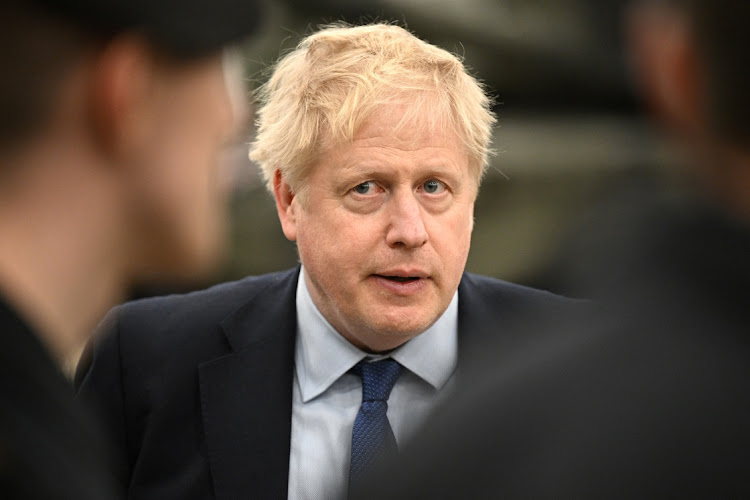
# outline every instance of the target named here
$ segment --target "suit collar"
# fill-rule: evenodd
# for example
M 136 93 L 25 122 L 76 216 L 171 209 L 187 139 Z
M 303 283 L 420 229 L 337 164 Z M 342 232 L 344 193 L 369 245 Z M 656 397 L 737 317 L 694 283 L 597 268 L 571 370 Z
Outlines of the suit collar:
M 398 348 L 392 353 L 392 357 L 405 367 L 428 383 L 436 390 L 442 389 L 448 381 L 456 369 L 458 356 L 458 326 L 457 319 L 459 304 L 459 297 L 455 293 L 447 309 L 430 328 Z
M 294 371 L 293 360 L 297 321 L 294 295 L 299 272 L 299 268 L 271 276 L 263 286 L 259 286 L 242 306 L 223 320 L 221 325 L 232 352 L 224 356 L 199 365 L 199 381 L 204 429 L 215 494 L 218 500 L 241 497 L 246 498 L 286 498 L 288 486 L 288 472 L 291 423 L 292 379 Z
M 254 289 L 242 306 L 231 313 L 220 322 L 220 326 L 226 337 L 232 351 L 237 352 L 257 343 L 278 340 L 280 330 L 287 332 L 291 326 L 293 331 L 296 327 L 295 290 L 300 271 L 300 265 L 295 268 L 266 277 L 266 283 Z
M 337 380 L 368 355 L 352 344 L 336 331 L 318 309 L 309 293 L 304 279 L 305 275 L 303 268 L 297 284 L 296 297 L 298 316 L 298 341 L 295 348 L 295 366 L 303 404 L 323 393 Z

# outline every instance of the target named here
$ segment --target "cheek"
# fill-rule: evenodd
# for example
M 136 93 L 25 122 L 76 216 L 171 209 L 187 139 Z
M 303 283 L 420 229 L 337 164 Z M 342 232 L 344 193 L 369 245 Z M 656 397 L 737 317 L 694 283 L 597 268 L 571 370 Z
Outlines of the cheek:
M 223 221 L 225 197 L 219 188 L 218 178 L 217 161 L 212 147 L 203 134 L 202 138 L 195 136 L 196 140 L 186 143 L 187 130 L 176 130 L 163 134 L 157 154 L 152 158 L 143 183 L 140 203 L 146 216 L 161 227 L 159 238 L 174 240 L 188 251 L 211 243 L 223 233 Z
M 193 147 L 188 147 L 180 140 L 174 140 L 171 144 L 166 140 L 163 145 L 162 154 L 157 167 L 157 178 L 153 181 L 162 192 L 161 197 L 162 209 L 171 212 L 180 212 L 198 214 L 207 209 L 207 205 L 218 195 L 218 169 L 217 160 L 212 153 L 210 146 L 195 141 L 191 143 Z
M 473 211 L 472 207 L 456 211 L 446 217 L 435 219 L 431 233 L 431 239 L 436 247 L 445 251 L 451 252 L 458 256 L 464 253 L 468 253 L 473 229 Z
M 357 216 L 340 209 L 327 210 L 323 207 L 316 207 L 312 209 L 315 214 L 324 214 L 314 216 L 306 215 L 297 219 L 297 243 L 301 259 L 305 267 L 314 264 L 320 267 L 335 268 L 340 271 L 351 269 L 359 269 L 377 250 L 378 239 L 383 240 L 382 232 L 379 228 L 376 218 Z
M 199 213 L 206 209 L 206 205 L 219 196 L 219 162 L 221 158 L 223 139 L 227 134 L 227 107 L 220 95 L 214 95 L 212 100 L 206 97 L 212 93 L 206 91 L 198 95 L 203 98 L 187 99 L 193 95 L 186 92 L 181 101 L 176 98 L 171 110 L 164 114 L 157 140 L 157 150 L 160 156 L 157 168 L 161 169 L 161 182 L 172 201 L 185 211 Z M 203 104 L 197 107 L 196 102 Z

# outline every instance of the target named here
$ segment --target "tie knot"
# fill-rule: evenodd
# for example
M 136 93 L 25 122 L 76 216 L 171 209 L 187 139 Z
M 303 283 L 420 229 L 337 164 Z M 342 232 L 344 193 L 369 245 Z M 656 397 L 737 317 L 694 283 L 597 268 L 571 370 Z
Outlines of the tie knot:
M 391 391 L 400 374 L 401 369 L 401 365 L 393 359 L 389 358 L 374 362 L 360 361 L 351 371 L 362 378 L 363 394 L 362 401 L 387 401 Z

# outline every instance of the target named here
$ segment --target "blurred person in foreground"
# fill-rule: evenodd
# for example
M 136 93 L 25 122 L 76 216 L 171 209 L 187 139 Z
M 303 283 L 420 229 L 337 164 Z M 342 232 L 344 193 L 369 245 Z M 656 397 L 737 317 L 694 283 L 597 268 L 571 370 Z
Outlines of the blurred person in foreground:
M 546 339 L 506 352 L 497 350 L 477 364 L 479 368 L 464 387 L 465 392 L 432 423 L 401 460 L 363 486 L 356 498 L 582 498 L 747 497 L 750 492 L 750 205 L 750 78 L 747 66 L 750 56 L 750 3 L 731 0 L 630 1 L 627 20 L 630 54 L 641 91 L 666 133 L 684 153 L 685 192 L 663 195 L 658 189 L 638 189 L 606 209 L 595 232 L 577 246 L 575 265 L 568 266 L 568 283 L 599 298 L 602 311 L 555 324 Z
M 38 0 L 1 3 L 0 10 L 0 164 L 0 498 L 103 499 L 120 497 L 99 423 L 74 398 L 73 386 L 64 378 L 62 364 L 74 357 L 108 309 L 122 299 L 134 281 L 186 277 L 209 268 L 219 254 L 222 198 L 216 182 L 218 156 L 244 118 L 241 78 L 221 50 L 254 30 L 256 6 L 228 1 L 192 2 L 189 9 L 175 2 L 73 1 Z
M 259 163 L 275 200 L 284 235 L 297 244 L 301 267 L 229 283 L 196 293 L 140 301 L 117 308 L 104 323 L 91 360 L 81 364 L 81 395 L 97 401 L 117 439 L 124 466 L 118 477 L 133 498 L 339 498 L 378 457 L 402 444 L 439 400 L 449 393 L 462 353 L 483 342 L 480 325 L 493 324 L 499 338 L 525 310 L 541 314 L 569 303 L 555 295 L 464 272 L 473 224 L 473 207 L 487 160 L 493 117 L 486 94 L 454 55 L 422 41 L 397 25 L 375 24 L 354 27 L 331 25 L 311 35 L 279 61 L 261 93 L 258 136 L 250 156 Z

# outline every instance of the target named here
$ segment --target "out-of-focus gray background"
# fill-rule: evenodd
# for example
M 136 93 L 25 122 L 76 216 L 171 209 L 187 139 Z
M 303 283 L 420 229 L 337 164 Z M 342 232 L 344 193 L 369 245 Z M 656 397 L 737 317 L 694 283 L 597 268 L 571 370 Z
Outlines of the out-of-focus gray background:
M 495 98 L 499 122 L 493 145 L 498 153 L 480 191 L 476 209 L 476 222 L 467 270 L 510 280 L 554 289 L 554 283 L 546 283 L 544 272 L 567 235 L 614 186 L 637 177 L 668 156 L 652 138 L 652 133 L 635 100 L 621 48 L 621 0 L 317 0 L 277 0 L 268 5 L 263 30 L 247 47 L 248 75 L 252 87 L 263 81 L 263 69 L 319 24 L 340 20 L 356 23 L 377 20 L 397 21 L 425 40 L 463 55 L 473 74 L 486 83 Z M 237 164 L 233 171 L 232 233 L 230 250 L 225 266 L 212 279 L 218 281 L 287 268 L 296 263 L 296 248 L 283 237 L 272 201 L 243 149 L 237 151 Z

